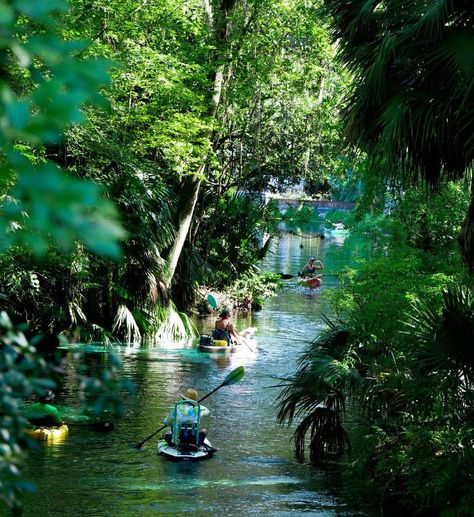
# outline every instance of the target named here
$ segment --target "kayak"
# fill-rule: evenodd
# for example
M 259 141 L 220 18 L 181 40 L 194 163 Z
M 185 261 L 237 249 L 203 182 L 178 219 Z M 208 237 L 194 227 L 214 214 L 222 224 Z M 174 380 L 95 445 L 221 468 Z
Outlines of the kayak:
M 334 235 L 346 235 L 350 233 L 348 229 L 326 229 L 324 233 L 329 236 Z
M 235 352 L 238 346 L 242 346 L 238 343 L 232 342 L 228 344 L 227 340 L 220 340 L 212 338 L 210 335 L 205 334 L 200 337 L 200 341 L 198 346 L 198 350 L 202 352 L 211 353 L 221 353 L 223 354 Z M 252 336 L 257 331 L 256 327 L 249 327 L 239 332 L 244 339 L 253 341 Z
M 163 439 L 158 441 L 157 446 L 158 454 L 162 455 L 171 460 L 176 461 L 198 461 L 211 458 L 216 450 L 212 446 L 210 442 L 205 437 L 204 444 L 194 449 L 187 447 L 178 447 L 174 445 L 170 445 L 167 441 Z
M 299 280 L 298 282 L 300 286 L 310 289 L 317 289 L 321 287 L 322 283 L 322 282 L 315 278 L 311 278 L 307 279 Z
M 67 437 L 68 433 L 68 426 L 64 424 L 59 427 L 42 427 L 25 429 L 25 431 L 31 438 L 42 441 L 46 441 L 50 443 L 57 443 L 63 441 Z

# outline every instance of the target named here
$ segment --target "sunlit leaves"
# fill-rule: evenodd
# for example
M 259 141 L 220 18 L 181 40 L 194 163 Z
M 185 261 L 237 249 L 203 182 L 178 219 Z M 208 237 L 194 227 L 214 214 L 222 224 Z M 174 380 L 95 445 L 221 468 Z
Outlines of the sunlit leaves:
M 7 183 L 16 176 L 16 186 L 11 193 L 12 199 L 3 202 L 0 219 L 2 235 L 1 246 L 4 250 L 12 244 L 26 244 L 39 254 L 44 253 L 48 241 L 55 240 L 62 249 L 71 250 L 76 240 L 81 240 L 95 252 L 115 257 L 120 254 L 118 242 L 124 235 L 119 225 L 117 215 L 110 203 L 103 201 L 96 186 L 69 177 L 53 164 L 24 158 L 20 153 L 22 147 L 17 145 L 20 140 L 28 154 L 32 156 L 31 150 L 40 145 L 58 142 L 66 126 L 84 121 L 82 106 L 86 103 L 105 103 L 99 92 L 99 86 L 107 82 L 109 63 L 99 59 L 81 60 L 74 55 L 84 48 L 84 43 L 62 40 L 55 32 L 57 20 L 51 16 L 66 9 L 66 3 L 61 0 L 42 2 L 19 0 L 8 7 L 3 5 L 0 13 L 7 37 L 0 41 L 0 57 L 13 73 L 18 73 L 24 68 L 23 80 L 28 77 L 29 85 L 22 96 L 17 95 L 14 75 L 0 81 L 0 143 L 3 152 L 0 175 Z

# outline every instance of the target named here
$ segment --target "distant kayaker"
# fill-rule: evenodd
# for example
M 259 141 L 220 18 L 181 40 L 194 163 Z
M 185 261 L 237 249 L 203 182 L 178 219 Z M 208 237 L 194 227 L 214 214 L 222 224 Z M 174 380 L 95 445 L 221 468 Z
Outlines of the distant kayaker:
M 64 424 L 64 422 L 61 417 L 57 408 L 53 404 L 55 396 L 51 390 L 47 390 L 45 394 L 40 397 L 40 401 L 29 406 L 26 410 L 26 418 L 33 426 L 40 427 L 47 427 L 60 426 Z
M 226 340 L 230 343 L 232 341 L 239 343 L 244 336 L 239 333 L 235 328 L 233 324 L 230 322 L 232 315 L 231 311 L 225 309 L 220 313 L 218 318 L 215 323 L 215 328 L 212 334 L 212 338 L 220 340 Z
M 335 230 L 344 230 L 345 228 L 344 222 L 340 221 L 336 223 L 331 223 L 334 227 Z
M 178 405 L 176 409 L 176 423 L 175 420 L 175 408 L 173 408 L 164 420 L 164 425 L 171 425 L 171 432 L 165 433 L 164 438 L 170 445 L 175 445 L 172 441 L 174 428 L 176 425 L 179 430 L 183 424 L 188 424 L 192 425 L 198 423 L 198 417 L 208 416 L 210 414 L 209 409 L 202 405 L 199 405 L 199 413 L 196 405 L 183 403 Z M 181 395 L 183 401 L 189 400 L 194 401 L 198 401 L 198 392 L 191 388 L 186 390 L 184 394 Z M 202 445 L 207 434 L 207 429 L 202 428 L 199 432 L 197 446 Z
M 313 274 L 315 271 L 320 270 L 324 268 L 322 261 L 313 257 L 310 257 L 307 263 L 304 267 L 301 273 L 302 275 L 303 276 Z

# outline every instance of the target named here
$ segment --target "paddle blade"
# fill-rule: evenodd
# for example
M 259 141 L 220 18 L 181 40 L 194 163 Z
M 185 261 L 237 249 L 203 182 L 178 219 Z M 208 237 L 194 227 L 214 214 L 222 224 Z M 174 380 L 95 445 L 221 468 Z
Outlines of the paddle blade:
M 217 309 L 218 308 L 218 304 L 215 298 L 210 294 L 207 295 L 207 300 L 209 304 L 210 304 L 213 309 Z
M 226 385 L 230 385 L 234 384 L 238 382 L 244 377 L 245 371 L 243 366 L 239 366 L 231 372 L 227 376 L 222 384 L 222 386 Z

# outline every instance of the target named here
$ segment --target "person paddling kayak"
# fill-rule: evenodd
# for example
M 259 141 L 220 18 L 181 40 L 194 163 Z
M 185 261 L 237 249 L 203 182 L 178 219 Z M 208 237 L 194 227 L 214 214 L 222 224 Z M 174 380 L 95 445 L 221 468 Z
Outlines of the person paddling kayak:
M 234 341 L 239 344 L 247 337 L 249 337 L 254 334 L 256 329 L 252 327 L 250 327 L 241 332 L 237 331 L 231 321 L 232 314 L 230 310 L 226 309 L 220 313 L 219 317 L 215 323 L 215 328 L 212 334 L 212 338 L 219 340 L 227 340 L 228 344 Z
M 301 276 L 307 276 L 313 274 L 318 270 L 320 270 L 324 268 L 322 261 L 313 257 L 310 257 L 307 263 L 304 267 L 301 273 Z
M 207 429 L 200 429 L 200 419 L 204 416 L 208 416 L 210 413 L 206 407 L 197 403 L 198 398 L 198 392 L 191 388 L 186 390 L 181 396 L 183 400 L 175 406 L 164 420 L 164 425 L 171 425 L 171 431 L 164 434 L 163 437 L 169 445 L 177 445 L 178 441 L 184 441 L 191 445 L 194 444 L 198 446 L 202 445 L 207 435 Z M 190 428 L 190 436 L 181 436 L 181 430 L 183 427 Z M 197 432 L 198 436 L 192 436 L 194 428 Z
M 40 401 L 26 408 L 25 416 L 31 425 L 37 427 L 58 427 L 64 424 L 64 422 L 61 417 L 57 408 L 52 404 L 56 395 L 50 390 L 46 390 L 48 391 L 40 397 Z

